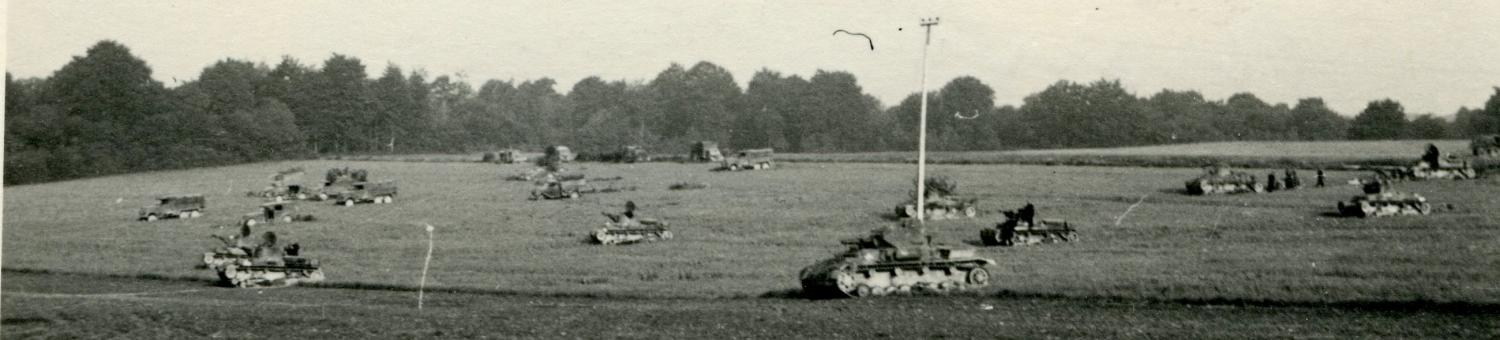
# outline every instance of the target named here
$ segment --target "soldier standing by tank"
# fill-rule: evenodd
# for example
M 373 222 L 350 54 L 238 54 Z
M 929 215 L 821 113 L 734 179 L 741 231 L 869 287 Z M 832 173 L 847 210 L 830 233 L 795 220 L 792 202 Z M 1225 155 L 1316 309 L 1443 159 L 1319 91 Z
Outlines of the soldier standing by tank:
M 1423 161 L 1427 163 L 1428 167 L 1434 169 L 1439 168 L 1440 162 L 1441 154 L 1438 148 L 1433 144 L 1427 144 L 1426 151 L 1423 156 Z
M 1029 225 L 1034 225 L 1035 208 L 1032 203 L 1028 202 L 1024 207 L 1019 210 L 1018 215 L 1018 220 L 1026 222 Z
M 1317 169 L 1316 174 L 1316 180 L 1315 187 L 1325 187 L 1325 174 L 1323 169 Z
M 1290 190 L 1299 188 L 1301 184 L 1297 172 L 1293 169 L 1287 168 L 1284 175 L 1285 189 Z
M 1267 182 L 1266 189 L 1268 192 L 1272 192 L 1277 191 L 1282 189 L 1282 183 L 1275 177 L 1274 173 L 1272 173 L 1267 175 Z

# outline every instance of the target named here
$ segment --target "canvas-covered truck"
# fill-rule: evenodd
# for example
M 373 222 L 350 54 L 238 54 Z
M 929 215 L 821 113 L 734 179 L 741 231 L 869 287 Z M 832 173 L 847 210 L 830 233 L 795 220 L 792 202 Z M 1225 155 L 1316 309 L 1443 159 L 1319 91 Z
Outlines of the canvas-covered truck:
M 383 181 L 379 182 L 357 182 L 352 184 L 351 190 L 338 198 L 336 202 L 342 206 L 352 206 L 358 203 L 365 203 L 384 204 L 393 203 L 398 193 L 398 187 L 396 182 L 392 181 Z
M 191 194 L 189 195 L 175 195 L 159 196 L 156 203 L 152 205 L 143 207 L 138 212 L 138 219 L 144 221 L 155 221 L 160 219 L 173 218 L 193 218 L 200 217 L 203 211 L 206 207 L 206 200 L 204 196 L 200 194 Z
M 763 149 L 752 149 L 740 151 L 729 157 L 724 158 L 718 170 L 731 171 L 758 169 L 771 169 L 773 166 L 773 159 L 774 150 L 769 148 Z

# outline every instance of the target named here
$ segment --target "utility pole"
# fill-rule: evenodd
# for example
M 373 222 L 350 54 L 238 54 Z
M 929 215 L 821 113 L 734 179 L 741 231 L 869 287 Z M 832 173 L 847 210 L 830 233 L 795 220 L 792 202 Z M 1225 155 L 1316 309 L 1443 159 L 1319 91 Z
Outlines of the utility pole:
M 927 51 L 930 40 L 932 27 L 939 23 L 939 18 L 934 17 L 929 19 L 920 19 L 920 25 L 925 28 L 925 34 L 922 59 L 921 100 L 920 112 L 919 135 L 916 187 L 916 218 L 919 223 L 925 220 L 925 173 L 926 155 L 925 151 L 926 139 L 927 113 L 928 94 L 926 90 L 927 80 Z

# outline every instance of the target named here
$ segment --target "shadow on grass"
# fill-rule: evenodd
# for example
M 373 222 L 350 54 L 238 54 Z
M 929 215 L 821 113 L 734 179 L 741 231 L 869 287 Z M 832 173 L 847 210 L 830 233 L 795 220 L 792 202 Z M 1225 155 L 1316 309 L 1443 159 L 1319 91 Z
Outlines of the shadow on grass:
M 1438 301 L 1421 298 L 1406 300 L 1354 300 L 1332 301 L 1304 301 L 1222 297 L 1200 298 L 1127 297 L 1115 296 L 1080 296 L 1050 293 L 1018 292 L 1006 289 L 991 296 L 1003 299 L 1028 299 L 1084 301 L 1092 303 L 1142 303 L 1213 306 L 1269 307 L 1289 308 L 1330 308 L 1369 311 L 1394 312 L 1412 312 L 1416 311 L 1473 314 L 1475 313 L 1500 315 L 1500 303 L 1453 301 Z

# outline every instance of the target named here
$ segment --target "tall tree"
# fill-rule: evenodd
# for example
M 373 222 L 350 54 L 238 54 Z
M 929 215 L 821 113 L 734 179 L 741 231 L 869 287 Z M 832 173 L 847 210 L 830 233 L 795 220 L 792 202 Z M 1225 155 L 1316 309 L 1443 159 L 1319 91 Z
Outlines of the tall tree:
M 1363 140 L 1398 139 L 1404 137 L 1407 123 L 1402 105 L 1392 99 L 1385 99 L 1370 102 L 1366 109 L 1356 116 L 1351 123 L 1349 134 L 1350 139 Z
M 1302 140 L 1342 140 L 1347 136 L 1349 124 L 1348 120 L 1329 109 L 1321 98 L 1304 98 L 1299 100 L 1296 106 L 1292 109 L 1288 123 L 1291 132 L 1295 134 L 1295 138 Z

